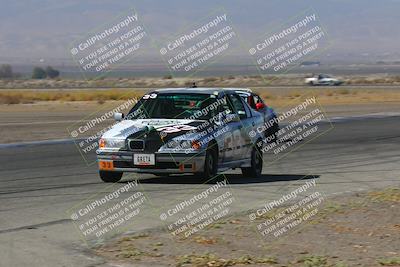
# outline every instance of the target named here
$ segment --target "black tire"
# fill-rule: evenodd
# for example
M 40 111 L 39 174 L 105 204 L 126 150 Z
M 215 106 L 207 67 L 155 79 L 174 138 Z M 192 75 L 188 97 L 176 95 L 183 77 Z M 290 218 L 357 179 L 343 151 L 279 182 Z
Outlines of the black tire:
M 207 181 L 212 178 L 216 176 L 217 174 L 218 161 L 217 148 L 212 146 L 212 145 L 213 144 L 209 145 L 206 151 L 206 153 L 204 165 L 204 171 L 199 173 L 196 173 L 196 176 L 203 180 Z
M 258 178 L 261 176 L 263 164 L 262 151 L 254 147 L 252 151 L 251 158 L 251 167 L 241 168 L 243 176 L 248 177 L 254 178 Z
M 114 183 L 120 181 L 122 177 L 123 173 L 121 172 L 117 172 L 103 171 L 99 171 L 99 173 L 101 180 L 107 183 Z

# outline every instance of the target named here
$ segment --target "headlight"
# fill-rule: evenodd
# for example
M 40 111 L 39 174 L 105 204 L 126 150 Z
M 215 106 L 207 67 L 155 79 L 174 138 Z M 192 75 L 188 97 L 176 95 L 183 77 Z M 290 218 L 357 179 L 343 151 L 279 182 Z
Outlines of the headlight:
M 168 149 L 178 150 L 197 149 L 195 150 L 200 149 L 201 145 L 199 141 L 193 140 L 171 140 L 166 143 L 165 143 L 164 147 Z
M 125 139 L 109 139 L 101 138 L 99 141 L 99 148 L 121 148 L 125 147 Z
M 166 147 L 172 149 L 185 149 L 190 148 L 190 141 L 184 140 L 171 140 L 166 143 Z

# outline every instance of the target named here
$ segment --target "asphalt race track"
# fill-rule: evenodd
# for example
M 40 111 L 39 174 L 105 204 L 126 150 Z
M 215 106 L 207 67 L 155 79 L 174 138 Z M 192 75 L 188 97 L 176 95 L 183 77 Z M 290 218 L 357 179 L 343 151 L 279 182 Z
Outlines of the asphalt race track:
M 1 148 L 0 153 L 0 266 L 108 266 L 100 259 L 91 255 L 89 249 L 81 239 L 66 211 L 78 203 L 107 188 L 110 184 L 105 184 L 98 178 L 96 166 L 87 166 L 73 144 L 51 144 Z M 238 212 L 257 208 L 267 200 L 271 200 L 303 183 L 300 179 L 314 177 L 320 190 L 328 196 L 334 194 L 344 194 L 357 191 L 369 190 L 373 188 L 400 185 L 400 116 L 388 116 L 380 118 L 363 118 L 335 121 L 331 130 L 277 161 L 268 162 L 269 154 L 265 155 L 263 177 L 255 180 L 242 178 L 237 170 L 225 174 L 235 195 L 241 202 L 241 207 L 236 207 Z M 182 176 L 155 178 L 150 175 L 145 175 L 148 179 L 139 182 L 155 206 L 174 200 L 183 192 L 190 190 L 195 186 L 207 188 L 201 182 L 189 176 Z M 137 231 L 160 226 L 159 214 L 155 213 L 139 218 L 141 227 L 130 230 Z M 328 129 L 331 124 L 325 123 L 319 126 Z M 131 178 L 125 177 L 120 183 L 125 184 Z

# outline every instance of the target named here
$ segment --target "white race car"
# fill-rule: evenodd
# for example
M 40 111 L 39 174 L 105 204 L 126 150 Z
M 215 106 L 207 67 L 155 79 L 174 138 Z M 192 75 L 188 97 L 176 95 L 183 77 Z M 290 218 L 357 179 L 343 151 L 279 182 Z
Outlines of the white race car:
M 265 106 L 260 97 L 248 89 L 236 88 L 173 88 L 156 90 L 144 95 L 125 117 L 122 113 L 115 113 L 115 119 L 119 122 L 101 136 L 97 153 L 100 175 L 103 182 L 116 182 L 120 180 L 124 172 L 149 173 L 162 176 L 172 174 L 192 173 L 209 180 L 219 172 L 234 168 L 241 168 L 244 176 L 249 177 L 260 177 L 262 169 L 262 152 L 259 146 L 265 134 L 273 134 L 269 129 L 264 133 L 260 133 L 256 130 L 263 126 L 266 121 L 273 119 L 276 115 L 272 108 Z M 280 129 L 275 125 L 270 128 L 275 131 Z M 254 135 L 248 134 L 254 131 Z
M 305 81 L 306 84 L 315 86 L 320 85 L 324 85 L 337 86 L 342 84 L 344 82 L 340 80 L 325 74 L 320 74 L 318 75 L 310 78 L 306 78 Z

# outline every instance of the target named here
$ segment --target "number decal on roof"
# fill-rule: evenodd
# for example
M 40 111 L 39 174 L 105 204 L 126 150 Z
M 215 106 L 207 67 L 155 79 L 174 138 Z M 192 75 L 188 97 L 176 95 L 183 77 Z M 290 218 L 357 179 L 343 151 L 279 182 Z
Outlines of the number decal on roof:
M 147 94 L 143 96 L 143 99 L 149 99 L 149 98 L 153 99 L 157 98 L 157 94 L 153 93 L 151 94 Z

